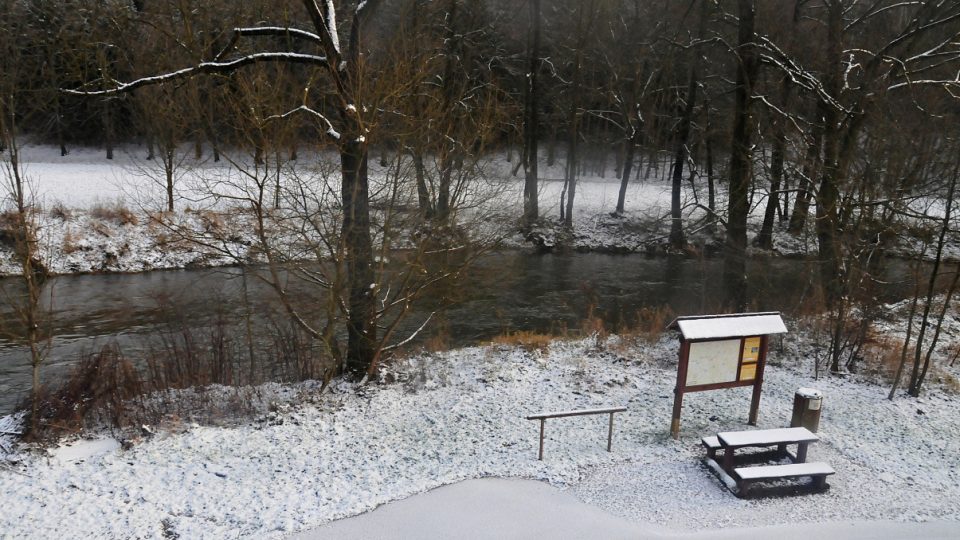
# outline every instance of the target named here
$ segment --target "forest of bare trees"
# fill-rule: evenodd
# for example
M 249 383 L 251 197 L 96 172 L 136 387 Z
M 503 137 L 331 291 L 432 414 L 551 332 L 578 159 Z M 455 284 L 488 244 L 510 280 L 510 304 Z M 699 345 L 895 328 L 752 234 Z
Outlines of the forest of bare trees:
M 579 178 L 588 171 L 603 175 L 608 161 L 616 163 L 610 180 L 622 182 L 616 213 L 625 213 L 624 191 L 647 163 L 669 168 L 673 191 L 668 249 L 681 253 L 688 247 L 682 188 L 696 179 L 708 192 L 694 203 L 726 237 L 723 252 L 728 310 L 745 309 L 745 267 L 749 249 L 748 215 L 758 207 L 763 218 L 755 246 L 769 250 L 774 231 L 816 236 L 819 283 L 831 326 L 830 369 L 837 371 L 851 351 L 850 313 L 863 298 L 864 280 L 878 273 L 887 244 L 912 225 L 941 240 L 925 256 L 936 261 L 929 282 L 955 269 L 941 259 L 943 235 L 957 231 L 951 217 L 960 151 L 960 3 L 949 0 L 735 0 L 414 0 L 197 2 L 184 0 L 0 0 L 0 50 L 5 51 L 0 111 L 3 147 L 15 161 L 15 140 L 27 136 L 69 152 L 76 145 L 99 145 L 108 160 L 119 142 L 142 144 L 144 156 L 161 161 L 169 211 L 173 211 L 176 155 L 188 143 L 197 156 L 247 153 L 253 163 L 281 167 L 301 150 L 336 152 L 336 190 L 306 179 L 274 186 L 265 165 L 222 196 L 237 197 L 256 215 L 262 252 L 276 254 L 268 225 L 278 207 L 294 210 L 314 226 L 308 231 L 321 271 L 277 256 L 262 276 L 284 298 L 286 270 L 335 294 L 324 323 L 310 322 L 287 303 L 289 314 L 310 336 L 323 342 L 345 370 L 360 376 L 376 372 L 379 358 L 394 337 L 388 323 L 429 285 L 457 272 L 455 266 L 424 276 L 422 260 L 457 244 L 458 210 L 476 162 L 492 152 L 521 155 L 513 171 L 523 182 L 523 212 L 512 226 L 525 231 L 547 219 L 572 227 Z M 435 243 L 421 245 L 389 287 L 380 261 L 395 239 L 371 212 L 368 160 L 396 164 L 396 189 L 413 193 L 417 226 L 428 227 Z M 566 160 L 560 216 L 544 215 L 538 191 L 538 163 Z M 919 392 L 926 357 L 922 329 L 914 348 L 910 392 Z M 916 199 L 938 204 L 947 214 L 933 220 L 916 212 Z M 916 315 L 934 319 L 932 284 Z M 336 213 L 338 223 L 313 218 L 319 206 Z M 339 344 L 336 326 L 345 325 L 347 344 Z M 34 275 L 25 256 L 24 279 Z

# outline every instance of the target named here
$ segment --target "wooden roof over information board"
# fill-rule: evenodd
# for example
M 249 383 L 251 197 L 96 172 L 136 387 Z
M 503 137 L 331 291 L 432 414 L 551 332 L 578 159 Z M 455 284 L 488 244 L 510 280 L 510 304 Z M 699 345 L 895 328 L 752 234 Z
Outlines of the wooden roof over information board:
M 679 317 L 669 324 L 668 329 L 675 329 L 680 331 L 685 341 L 694 340 L 732 338 L 786 333 L 787 330 L 779 312 L 759 312 L 722 315 L 688 316 Z

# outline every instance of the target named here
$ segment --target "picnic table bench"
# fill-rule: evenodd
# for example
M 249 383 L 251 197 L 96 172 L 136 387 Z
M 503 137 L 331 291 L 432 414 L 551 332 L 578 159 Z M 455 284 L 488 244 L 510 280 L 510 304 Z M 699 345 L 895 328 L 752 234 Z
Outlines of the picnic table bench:
M 705 437 L 700 441 L 707 450 L 708 459 L 716 463 L 718 451 L 723 451 L 721 470 L 736 482 L 738 496 L 745 496 L 751 483 L 758 481 L 762 481 L 809 477 L 813 480 L 813 486 L 818 489 L 826 489 L 826 476 L 836 473 L 828 464 L 820 462 L 806 463 L 807 452 L 809 444 L 818 441 L 819 437 L 804 427 L 755 430 L 719 433 L 714 437 Z M 735 454 L 737 450 L 745 448 L 775 447 L 778 454 L 789 458 L 793 463 L 781 465 L 735 466 Z M 788 451 L 787 446 L 797 444 L 797 453 L 792 454 Z
M 626 407 L 609 407 L 605 408 L 585 409 L 555 412 L 547 412 L 530 415 L 525 418 L 528 420 L 539 420 L 540 424 L 539 447 L 538 460 L 543 460 L 545 426 L 545 420 L 549 418 L 554 418 L 601 414 L 609 414 L 609 421 L 607 445 L 607 451 L 610 452 L 612 447 L 613 419 L 614 413 L 627 411 Z

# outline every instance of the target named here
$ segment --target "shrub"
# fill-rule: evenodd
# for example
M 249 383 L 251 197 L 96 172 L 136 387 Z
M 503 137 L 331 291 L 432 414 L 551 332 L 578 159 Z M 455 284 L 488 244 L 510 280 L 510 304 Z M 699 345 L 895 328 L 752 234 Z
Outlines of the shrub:
M 56 202 L 50 210 L 49 214 L 51 218 L 58 219 L 62 221 L 70 221 L 73 217 L 72 211 L 65 207 L 62 202 Z
M 130 210 L 117 201 L 115 203 L 108 205 L 98 203 L 91 207 L 89 212 L 91 216 L 104 221 L 110 221 L 122 225 L 137 225 L 139 221 L 136 215 Z

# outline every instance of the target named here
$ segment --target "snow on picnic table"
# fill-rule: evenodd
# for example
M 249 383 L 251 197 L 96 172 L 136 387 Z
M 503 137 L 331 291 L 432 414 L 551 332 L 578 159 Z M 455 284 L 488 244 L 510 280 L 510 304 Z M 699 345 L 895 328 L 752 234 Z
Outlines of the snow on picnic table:
M 371 509 L 384 503 L 463 479 L 490 476 L 542 479 L 566 488 L 577 497 L 626 518 L 685 530 L 793 522 L 862 519 L 956 519 L 960 514 L 960 428 L 956 397 L 933 391 L 921 401 L 910 399 L 887 402 L 883 388 L 840 379 L 812 381 L 804 361 L 809 349 L 789 346 L 784 354 L 772 351 L 761 407 L 760 428 L 782 427 L 789 417 L 795 388 L 814 385 L 824 392 L 821 441 L 810 446 L 810 459 L 830 463 L 837 471 L 826 494 L 800 498 L 736 499 L 702 466 L 700 437 L 743 428 L 750 396 L 742 389 L 690 394 L 685 401 L 680 442 L 668 438 L 676 342 L 669 336 L 654 344 L 625 342 L 613 337 L 598 349 L 594 340 L 554 342 L 543 354 L 498 345 L 415 356 L 395 368 L 396 383 L 360 388 L 342 383 L 311 403 L 301 403 L 282 415 L 282 423 L 257 420 L 234 428 L 195 427 L 182 433 L 162 433 L 127 450 L 112 450 L 69 462 L 26 453 L 20 463 L 0 470 L 1 530 L 8 534 L 37 536 L 152 537 L 175 533 L 184 538 L 238 536 L 276 537 Z M 524 418 L 537 411 L 603 407 L 624 404 L 629 408 L 616 423 L 612 454 L 605 451 L 607 417 L 581 417 L 553 423 L 547 431 L 545 461 L 537 461 L 538 427 Z

